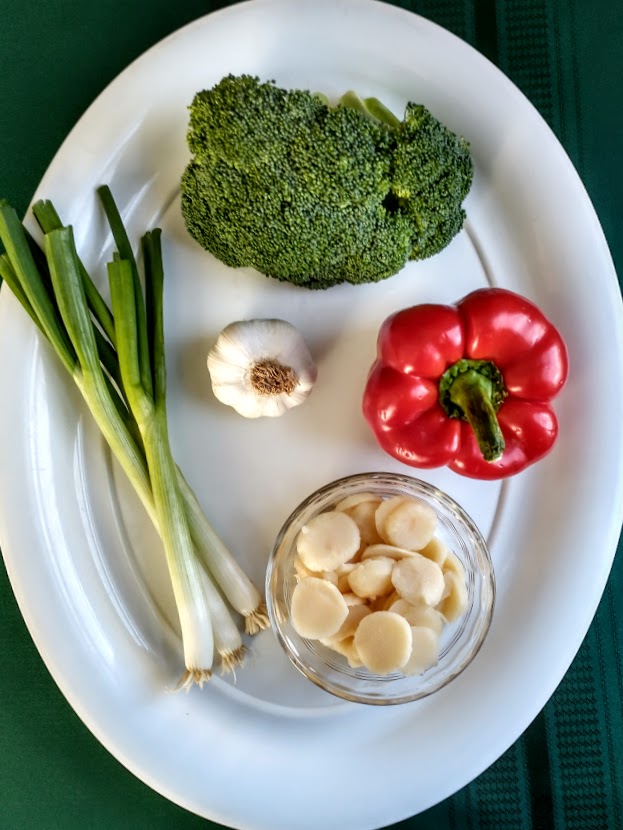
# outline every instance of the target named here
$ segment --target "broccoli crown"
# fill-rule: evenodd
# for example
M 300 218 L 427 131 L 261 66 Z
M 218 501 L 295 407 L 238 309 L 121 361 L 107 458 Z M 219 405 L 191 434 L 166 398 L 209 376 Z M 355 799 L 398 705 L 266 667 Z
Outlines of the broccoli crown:
M 428 257 L 443 249 L 462 227 L 465 215 L 461 204 L 470 189 L 473 172 L 468 145 L 433 117 L 423 106 L 408 104 L 402 123 L 374 99 L 363 100 L 348 92 L 337 107 L 330 107 L 320 97 L 304 90 L 289 91 L 247 75 L 229 75 L 211 89 L 197 93 L 191 105 L 188 144 L 193 156 L 182 176 L 182 213 L 189 233 L 206 249 L 230 267 L 251 266 L 268 276 L 313 288 L 325 288 L 341 282 L 360 283 L 378 281 L 399 272 L 408 260 Z

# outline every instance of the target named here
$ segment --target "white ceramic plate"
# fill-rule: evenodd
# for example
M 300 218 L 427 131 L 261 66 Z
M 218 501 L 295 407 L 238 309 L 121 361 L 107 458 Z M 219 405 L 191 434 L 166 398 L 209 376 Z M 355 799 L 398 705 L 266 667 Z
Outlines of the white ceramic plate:
M 180 674 L 179 639 L 158 542 L 136 501 L 118 474 L 70 383 L 7 290 L 0 300 L 0 540 L 17 600 L 44 660 L 70 703 L 101 742 L 145 783 L 199 815 L 245 830 L 366 830 L 383 826 L 427 808 L 468 783 L 512 744 L 551 695 L 582 641 L 607 579 L 621 523 L 623 453 L 620 387 L 623 325 L 619 292 L 604 237 L 584 189 L 560 145 L 530 104 L 492 65 L 455 37 L 423 19 L 383 4 L 353 0 L 255 0 L 208 16 L 172 35 L 135 62 L 94 103 L 64 143 L 36 193 L 54 200 L 65 219 L 75 223 L 79 248 L 103 286 L 102 260 L 111 250 L 93 190 L 108 181 L 134 234 L 157 222 L 164 230 L 171 429 L 176 454 L 213 522 L 259 583 L 276 530 L 295 505 L 312 490 L 343 474 L 400 467 L 377 449 L 360 416 L 359 401 L 379 324 L 389 312 L 417 301 L 453 301 L 489 281 L 527 294 L 555 321 L 570 345 L 571 377 L 557 404 L 562 435 L 548 459 L 504 484 L 478 483 L 441 470 L 421 474 L 465 505 L 489 539 L 498 579 L 498 608 L 486 645 L 470 668 L 444 691 L 415 704 L 384 708 L 359 707 L 333 699 L 303 679 L 287 662 L 269 631 L 260 636 L 236 686 L 217 677 L 206 690 L 183 695 L 166 692 Z M 194 93 L 231 72 L 250 72 L 283 84 L 335 93 L 350 88 L 385 99 L 398 112 L 409 98 L 421 102 L 472 143 L 477 175 L 468 201 L 469 225 L 442 254 L 381 284 L 309 293 L 247 271 L 229 272 L 188 238 L 179 215 L 178 182 L 185 163 L 186 111 Z M 222 325 L 250 316 L 282 316 L 301 328 L 319 361 L 319 382 L 309 402 L 280 420 L 244 421 L 211 396 L 204 355 Z

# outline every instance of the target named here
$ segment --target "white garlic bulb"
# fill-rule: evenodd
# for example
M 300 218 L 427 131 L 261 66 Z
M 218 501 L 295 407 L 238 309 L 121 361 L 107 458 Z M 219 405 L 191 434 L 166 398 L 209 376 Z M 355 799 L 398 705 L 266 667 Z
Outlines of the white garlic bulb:
M 215 397 L 223 403 L 232 407 L 240 414 L 248 418 L 266 416 L 273 417 L 281 415 L 288 409 L 300 405 L 309 395 L 317 378 L 317 370 L 308 348 L 300 332 L 287 321 L 276 319 L 259 319 L 232 322 L 220 333 L 215 344 L 208 354 L 207 364 Z

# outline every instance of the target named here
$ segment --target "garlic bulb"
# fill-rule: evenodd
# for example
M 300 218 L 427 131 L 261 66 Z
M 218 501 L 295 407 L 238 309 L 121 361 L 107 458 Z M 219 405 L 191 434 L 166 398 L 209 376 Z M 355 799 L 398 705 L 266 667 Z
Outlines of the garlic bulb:
M 215 344 L 208 354 L 207 364 L 214 394 L 219 401 L 232 407 L 240 414 L 248 418 L 281 416 L 286 410 L 302 403 L 310 394 L 317 376 L 317 370 L 307 346 L 298 330 L 288 322 L 277 319 L 259 319 L 233 322 L 220 333 Z

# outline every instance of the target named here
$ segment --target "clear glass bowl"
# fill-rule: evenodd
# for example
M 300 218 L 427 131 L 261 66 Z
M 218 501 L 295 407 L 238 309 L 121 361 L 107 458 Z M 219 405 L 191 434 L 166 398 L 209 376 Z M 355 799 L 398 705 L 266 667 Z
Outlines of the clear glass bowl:
M 486 542 L 471 518 L 452 498 L 432 485 L 409 476 L 379 472 L 354 475 L 332 482 L 309 496 L 288 518 L 277 536 L 267 570 L 266 593 L 270 621 L 281 645 L 294 666 L 310 680 L 332 694 L 351 701 L 378 705 L 404 703 L 425 697 L 445 686 L 466 668 L 480 649 L 491 623 L 495 598 L 494 572 Z M 436 511 L 438 519 L 437 535 L 459 558 L 465 568 L 468 604 L 465 614 L 453 623 L 444 626 L 440 641 L 440 656 L 437 664 L 420 675 L 407 676 L 399 672 L 378 676 L 363 668 L 351 668 L 345 658 L 317 641 L 305 639 L 295 631 L 290 618 L 290 604 L 296 581 L 294 566 L 297 536 L 303 525 L 316 515 L 329 510 L 345 497 L 362 492 L 373 492 L 384 498 L 400 495 L 414 496 L 424 500 Z

